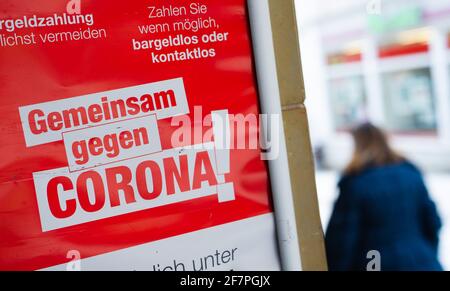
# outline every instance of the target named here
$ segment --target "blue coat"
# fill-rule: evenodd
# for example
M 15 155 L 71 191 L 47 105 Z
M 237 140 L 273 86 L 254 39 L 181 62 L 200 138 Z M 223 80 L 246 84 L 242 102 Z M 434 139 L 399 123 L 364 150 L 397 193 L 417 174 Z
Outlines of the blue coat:
M 432 271 L 442 269 L 437 259 L 438 233 L 441 223 L 434 204 L 429 196 L 421 174 L 411 163 L 404 162 L 399 164 L 370 168 L 356 175 L 350 175 L 343 177 L 339 183 L 340 195 L 336 203 L 326 234 L 326 244 L 328 261 L 330 270 L 365 270 L 370 260 L 365 257 L 370 250 L 379 251 L 381 256 L 381 271 L 413 271 L 417 270 Z

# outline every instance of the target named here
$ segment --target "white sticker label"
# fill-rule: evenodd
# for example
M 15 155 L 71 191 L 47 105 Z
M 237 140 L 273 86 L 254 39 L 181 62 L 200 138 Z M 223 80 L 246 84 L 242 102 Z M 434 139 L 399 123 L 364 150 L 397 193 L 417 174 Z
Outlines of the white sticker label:
M 170 80 L 98 93 L 55 101 L 21 107 L 19 108 L 26 144 L 29 147 L 61 140 L 63 132 L 76 130 L 149 115 L 155 113 L 158 120 L 190 113 L 182 77 Z
M 83 170 L 146 155 L 161 151 L 161 145 L 157 122 L 156 115 L 153 115 L 145 117 L 94 127 L 63 133 L 63 138 L 70 170 L 71 172 Z

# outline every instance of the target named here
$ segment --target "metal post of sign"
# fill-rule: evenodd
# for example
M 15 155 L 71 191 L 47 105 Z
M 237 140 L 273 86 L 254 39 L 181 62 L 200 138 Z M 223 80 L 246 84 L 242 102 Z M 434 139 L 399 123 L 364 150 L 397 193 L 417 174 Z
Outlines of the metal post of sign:
M 282 121 L 282 112 L 280 100 L 280 92 L 279 88 L 272 33 L 269 5 L 268 0 L 248 0 L 250 22 L 253 41 L 261 108 L 263 114 L 274 115 L 278 116 L 280 120 L 279 141 L 279 157 L 268 162 L 273 195 L 279 247 L 281 257 L 282 269 L 288 271 L 297 271 L 302 269 L 299 245 L 291 184 L 284 129 Z

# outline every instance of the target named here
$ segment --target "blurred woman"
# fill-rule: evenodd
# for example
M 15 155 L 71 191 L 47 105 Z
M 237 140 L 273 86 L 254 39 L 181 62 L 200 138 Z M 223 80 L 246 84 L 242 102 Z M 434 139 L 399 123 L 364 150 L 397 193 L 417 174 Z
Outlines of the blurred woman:
M 352 132 L 355 148 L 353 157 L 338 185 L 340 191 L 340 195 L 336 203 L 326 234 L 326 244 L 328 260 L 330 270 L 365 270 L 370 260 L 366 257 L 369 251 L 374 250 L 380 253 L 382 271 L 414 271 L 418 270 L 431 271 L 439 271 L 441 267 L 437 259 L 438 239 L 438 231 L 442 225 L 434 204 L 430 198 L 422 176 L 416 167 L 391 149 L 383 132 L 372 124 L 363 124 Z

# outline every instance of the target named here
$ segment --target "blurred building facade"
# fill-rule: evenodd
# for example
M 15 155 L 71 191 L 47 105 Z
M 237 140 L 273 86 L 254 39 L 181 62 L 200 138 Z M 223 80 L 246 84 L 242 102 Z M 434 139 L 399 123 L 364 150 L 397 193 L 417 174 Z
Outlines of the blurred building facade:
M 352 150 L 348 129 L 357 123 L 369 120 L 387 129 L 396 148 L 427 170 L 450 171 L 450 0 L 345 0 L 341 1 L 327 0 L 296 0 L 304 72 L 313 144 L 315 148 L 321 148 L 322 163 L 331 168 L 339 169 L 347 162 Z

